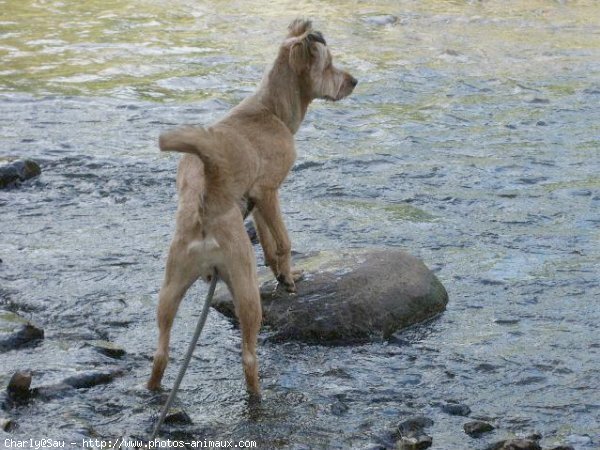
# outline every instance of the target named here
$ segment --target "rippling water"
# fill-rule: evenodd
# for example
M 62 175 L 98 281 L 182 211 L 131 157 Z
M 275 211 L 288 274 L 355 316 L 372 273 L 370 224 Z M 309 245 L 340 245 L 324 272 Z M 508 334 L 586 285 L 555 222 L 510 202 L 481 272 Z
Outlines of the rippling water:
M 435 321 L 400 334 L 395 343 L 334 348 L 263 344 L 260 353 L 265 402 L 258 408 L 246 405 L 237 331 L 214 311 L 179 397 L 195 423 L 171 432 L 202 438 L 256 439 L 262 448 L 359 448 L 378 440 L 393 423 L 419 413 L 432 418 L 433 449 L 474 449 L 514 434 L 543 433 L 543 446 L 569 442 L 578 449 L 597 448 L 600 441 L 599 357 L 600 163 L 600 5 L 593 1 L 474 1 L 290 2 L 28 1 L 0 0 L 0 156 L 26 156 L 40 161 L 44 175 L 14 190 L 0 191 L 0 301 L 44 326 L 47 339 L 36 349 L 1 354 L 0 382 L 5 384 L 16 369 L 32 368 L 35 387 L 57 382 L 76 371 L 117 366 L 126 372 L 113 383 L 52 401 L 38 401 L 5 413 L 20 425 L 10 436 L 67 439 L 144 434 L 152 424 L 162 400 L 144 391 L 155 340 L 154 310 L 175 209 L 175 156 L 157 154 L 157 133 L 176 123 L 210 123 L 251 92 L 274 55 L 288 22 L 298 15 L 311 17 L 325 35 L 339 63 L 361 80 L 353 96 L 337 104 L 315 102 L 297 137 L 299 159 L 282 191 L 283 207 L 295 250 L 302 252 L 351 246 L 399 246 L 424 259 L 446 286 L 451 298 L 447 313 Z M 173 338 L 173 357 L 165 385 L 170 386 L 195 322 L 206 286 L 193 287 L 182 307 Z M 462 432 L 465 418 L 446 415 L 439 406 L 447 400 L 458 400 L 496 425 L 496 432 L 475 441 Z M 91 339 L 110 339 L 128 350 L 121 362 L 100 356 L 84 344 Z

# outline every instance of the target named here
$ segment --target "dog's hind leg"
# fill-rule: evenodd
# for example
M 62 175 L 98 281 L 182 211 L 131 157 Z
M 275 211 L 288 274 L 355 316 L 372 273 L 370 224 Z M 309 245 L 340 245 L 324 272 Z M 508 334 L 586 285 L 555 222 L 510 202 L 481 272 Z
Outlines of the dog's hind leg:
M 248 391 L 253 395 L 260 396 L 260 386 L 258 372 L 258 359 L 256 353 L 257 338 L 260 330 L 262 319 L 262 310 L 258 285 L 256 261 L 253 248 L 245 229 L 241 214 L 237 208 L 233 214 L 237 217 L 226 220 L 216 235 L 219 245 L 223 250 L 225 260 L 223 266 L 218 269 L 220 274 L 226 283 L 233 297 L 236 313 L 240 323 L 242 339 L 242 362 Z
M 148 389 L 155 390 L 159 389 L 164 372 L 168 362 L 170 334 L 175 316 L 181 301 L 189 287 L 200 277 L 200 268 L 195 259 L 194 254 L 189 252 L 187 242 L 177 238 L 172 241 L 167 260 L 165 276 L 160 292 L 157 313 L 157 319 L 159 331 L 158 346 L 154 358 L 152 373 L 147 385 Z

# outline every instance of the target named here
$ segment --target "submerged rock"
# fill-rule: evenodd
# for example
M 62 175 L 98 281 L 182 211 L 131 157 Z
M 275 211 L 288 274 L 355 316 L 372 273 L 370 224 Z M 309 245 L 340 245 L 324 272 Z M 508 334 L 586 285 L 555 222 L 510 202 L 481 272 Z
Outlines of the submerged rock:
M 458 416 L 468 416 L 471 412 L 470 407 L 466 405 L 457 403 L 451 401 L 441 406 L 442 411 L 448 414 Z
M 0 311 L 0 352 L 5 352 L 36 344 L 40 340 L 44 338 L 44 331 L 15 313 L 7 311 Z
M 309 343 L 342 345 L 389 338 L 396 331 L 429 319 L 444 311 L 448 300 L 447 292 L 441 283 L 422 261 L 400 250 L 390 249 L 386 250 L 358 250 L 335 253 L 323 252 L 296 261 L 295 267 L 305 270 L 304 279 L 296 283 L 297 293 L 290 294 L 278 288 L 274 280 L 265 282 L 261 287 L 263 314 L 263 323 L 273 331 L 269 339 L 277 341 L 295 340 Z M 213 307 L 235 321 L 234 305 L 228 292 L 221 288 L 213 302 Z
M 0 160 L 0 188 L 4 188 L 37 176 L 41 174 L 40 166 L 36 162 L 26 159 L 24 160 Z

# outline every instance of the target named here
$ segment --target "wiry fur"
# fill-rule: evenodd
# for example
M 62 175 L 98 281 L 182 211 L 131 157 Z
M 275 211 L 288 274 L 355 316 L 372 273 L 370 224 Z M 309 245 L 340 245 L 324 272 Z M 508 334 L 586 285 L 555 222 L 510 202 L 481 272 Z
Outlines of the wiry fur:
M 262 81 L 256 93 L 243 101 L 224 118 L 210 127 L 187 127 L 173 130 L 160 135 L 160 150 L 186 152 L 179 165 L 177 181 L 179 196 L 175 235 L 170 248 L 158 307 L 159 343 L 148 388 L 158 389 L 168 360 L 170 330 L 180 302 L 188 288 L 200 277 L 208 280 L 214 267 L 227 285 L 233 297 L 242 332 L 242 359 L 248 390 L 254 394 L 259 394 L 258 364 L 256 356 L 256 342 L 262 318 L 254 252 L 245 229 L 240 204 L 249 201 L 255 205 L 253 216 L 267 263 L 280 283 L 293 292 L 298 274 L 292 270 L 290 260 L 291 245 L 281 215 L 277 190 L 290 170 L 296 157 L 293 135 L 299 128 L 310 102 L 317 98 L 338 100 L 350 94 L 357 82 L 351 75 L 334 67 L 323 35 L 313 30 L 310 21 L 298 19 L 290 24 L 288 37 L 282 44 L 274 64 Z

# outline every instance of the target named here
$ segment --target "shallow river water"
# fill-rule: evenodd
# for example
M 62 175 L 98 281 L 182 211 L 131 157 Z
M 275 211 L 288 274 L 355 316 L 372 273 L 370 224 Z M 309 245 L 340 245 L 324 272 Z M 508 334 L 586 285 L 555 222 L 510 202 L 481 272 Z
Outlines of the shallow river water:
M 174 181 L 178 156 L 157 153 L 158 132 L 178 123 L 211 123 L 252 91 L 275 54 L 289 21 L 297 16 L 311 17 L 325 35 L 338 63 L 361 80 L 353 96 L 339 103 L 314 102 L 297 137 L 298 160 L 280 195 L 294 251 L 376 246 L 398 246 L 422 258 L 446 286 L 451 300 L 445 313 L 434 321 L 399 334 L 392 342 L 340 348 L 264 343 L 259 351 L 264 399 L 260 406 L 248 404 L 241 371 L 238 331 L 214 310 L 180 391 L 178 403 L 190 416 L 194 424 L 166 427 L 162 437 L 257 440 L 259 448 L 361 448 L 386 441 L 386 429 L 415 414 L 432 418 L 433 449 L 478 449 L 503 438 L 540 432 L 544 448 L 563 443 L 582 450 L 600 446 L 600 307 L 600 5 L 594 1 L 270 1 L 61 1 L 1 0 L 0 5 L 0 156 L 30 157 L 41 163 L 43 175 L 15 189 L 0 191 L 0 310 L 14 310 L 45 328 L 46 337 L 38 347 L 0 354 L 0 385 L 5 386 L 15 369 L 31 369 L 34 387 L 53 384 L 79 371 L 122 369 L 114 382 L 46 401 L 38 400 L 3 413 L 19 426 L 1 438 L 51 438 L 74 442 L 87 438 L 144 437 L 150 429 L 165 397 L 144 391 L 156 338 L 155 307 L 176 206 Z M 171 386 L 208 287 L 199 284 L 191 289 L 178 314 L 165 386 Z M 439 406 L 451 399 L 470 406 L 472 416 L 491 420 L 497 430 L 477 440 L 467 436 L 461 426 L 469 419 L 444 413 Z M 95 339 L 111 340 L 128 352 L 120 361 L 101 355 L 85 343 Z

